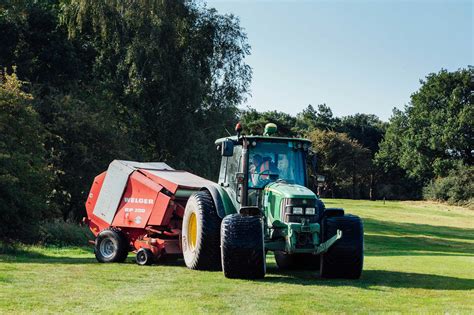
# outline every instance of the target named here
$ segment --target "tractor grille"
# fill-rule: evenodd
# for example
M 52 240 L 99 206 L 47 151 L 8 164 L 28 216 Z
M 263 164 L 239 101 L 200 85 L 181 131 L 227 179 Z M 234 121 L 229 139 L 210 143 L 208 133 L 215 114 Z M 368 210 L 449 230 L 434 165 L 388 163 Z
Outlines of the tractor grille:
M 281 216 L 285 222 L 290 223 L 301 223 L 303 219 L 309 220 L 309 223 L 317 223 L 319 220 L 319 212 L 317 208 L 316 201 L 315 199 L 296 199 L 286 198 L 282 200 L 281 207 Z M 294 214 L 286 213 L 286 210 L 288 206 L 294 207 L 295 206 L 304 208 L 309 207 L 315 207 L 316 211 L 315 215 L 298 215 Z

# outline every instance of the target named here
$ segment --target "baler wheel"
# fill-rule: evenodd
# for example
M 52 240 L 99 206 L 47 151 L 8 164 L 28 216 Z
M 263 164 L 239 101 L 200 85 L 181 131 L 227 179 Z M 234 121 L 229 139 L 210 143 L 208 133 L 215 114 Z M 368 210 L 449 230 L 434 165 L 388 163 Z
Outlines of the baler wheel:
M 266 272 L 265 250 L 264 246 L 262 218 L 255 216 L 243 216 L 239 214 L 233 214 L 225 217 L 222 222 L 221 229 L 221 243 L 222 267 L 226 278 L 254 279 L 263 278 Z
M 363 250 L 364 243 L 363 238 L 363 224 L 359 217 L 352 215 L 343 215 L 345 216 L 327 217 L 323 219 L 322 226 L 322 241 L 324 242 L 336 234 L 338 229 L 342 231 L 342 238 L 338 240 L 331 246 L 327 252 L 321 255 L 321 260 L 320 271 L 321 277 L 328 278 L 337 278 L 356 279 L 360 278 L 362 272 L 364 255 Z
M 141 248 L 137 251 L 136 256 L 136 263 L 143 266 L 146 265 L 150 265 L 154 262 L 155 258 L 151 250 L 147 248 Z
M 129 247 L 128 240 L 123 232 L 115 228 L 109 228 L 105 229 L 98 234 L 95 241 L 95 246 L 94 250 L 96 258 L 99 262 L 105 263 L 114 262 L 124 262 L 128 255 Z
M 221 218 L 219 217 L 211 195 L 208 191 L 204 190 L 195 193 L 188 199 L 183 220 L 181 241 L 185 263 L 188 268 L 198 270 L 221 270 L 220 243 L 220 230 Z
M 275 251 L 274 254 L 276 263 L 279 269 L 284 270 L 319 270 L 320 266 L 320 256 L 316 255 L 303 253 L 293 254 L 288 254 L 284 252 L 279 251 Z

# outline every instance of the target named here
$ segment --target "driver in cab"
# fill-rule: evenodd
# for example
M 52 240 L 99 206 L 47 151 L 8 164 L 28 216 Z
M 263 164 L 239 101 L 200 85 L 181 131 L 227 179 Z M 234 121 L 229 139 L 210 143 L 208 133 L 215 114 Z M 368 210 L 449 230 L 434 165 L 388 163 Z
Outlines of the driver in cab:
M 270 166 L 270 159 L 265 159 L 259 154 L 254 154 L 252 158 L 252 166 L 251 164 L 249 170 L 251 177 L 251 182 L 253 187 L 259 186 L 259 184 L 263 181 L 267 180 L 269 178 Z

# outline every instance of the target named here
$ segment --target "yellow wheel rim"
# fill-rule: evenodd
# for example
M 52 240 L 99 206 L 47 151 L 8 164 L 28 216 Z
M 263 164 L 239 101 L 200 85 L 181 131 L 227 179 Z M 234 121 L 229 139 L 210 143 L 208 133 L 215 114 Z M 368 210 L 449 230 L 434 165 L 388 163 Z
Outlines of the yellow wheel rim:
M 196 246 L 197 240 L 197 218 L 194 212 L 190 216 L 188 226 L 188 244 L 191 250 L 194 250 Z

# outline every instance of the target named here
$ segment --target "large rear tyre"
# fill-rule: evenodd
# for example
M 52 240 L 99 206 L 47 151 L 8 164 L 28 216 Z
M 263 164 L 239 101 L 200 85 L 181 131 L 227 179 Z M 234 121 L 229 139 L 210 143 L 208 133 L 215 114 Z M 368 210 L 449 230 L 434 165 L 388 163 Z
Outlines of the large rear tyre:
M 359 217 L 352 215 L 344 215 L 346 216 L 325 217 L 322 223 L 322 242 L 326 241 L 330 238 L 335 235 L 338 229 L 342 231 L 342 238 L 338 240 L 331 246 L 327 252 L 321 255 L 321 260 L 320 271 L 321 277 L 328 278 L 337 278 L 356 279 L 360 278 L 362 272 L 364 255 L 363 250 L 363 224 Z
M 279 269 L 284 270 L 319 270 L 320 266 L 320 256 L 316 255 L 303 253 L 297 254 L 288 254 L 284 252 L 279 251 L 275 251 L 274 254 L 276 263 Z
M 229 278 L 250 279 L 256 279 L 263 278 L 266 272 L 265 251 L 264 247 L 263 228 L 262 218 L 255 216 L 243 216 L 239 214 L 227 215 L 222 221 L 221 230 L 221 243 L 222 267 L 225 277 Z
M 182 233 L 181 241 L 185 263 L 188 268 L 198 270 L 221 270 L 220 233 L 220 229 L 221 219 L 218 215 L 211 194 L 205 190 L 194 193 L 188 200 L 183 218 Z
M 94 250 L 95 254 L 97 260 L 102 263 L 119 262 L 124 262 L 127 257 L 129 250 L 129 243 L 125 234 L 121 231 L 117 229 L 113 228 L 109 228 L 100 232 L 96 237 Z

